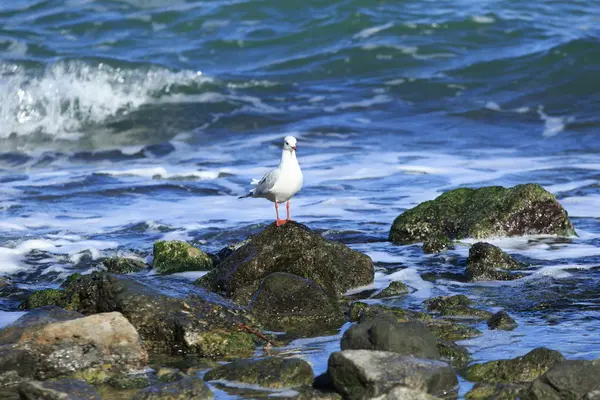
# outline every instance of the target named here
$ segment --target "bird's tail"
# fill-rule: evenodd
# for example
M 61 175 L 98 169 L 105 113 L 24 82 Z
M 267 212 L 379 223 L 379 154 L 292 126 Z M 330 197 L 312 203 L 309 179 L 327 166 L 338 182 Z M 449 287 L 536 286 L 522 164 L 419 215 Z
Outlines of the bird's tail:
M 238 197 L 238 199 L 246 198 L 251 197 L 253 196 L 254 192 L 255 191 L 250 191 L 250 192 L 243 196 Z

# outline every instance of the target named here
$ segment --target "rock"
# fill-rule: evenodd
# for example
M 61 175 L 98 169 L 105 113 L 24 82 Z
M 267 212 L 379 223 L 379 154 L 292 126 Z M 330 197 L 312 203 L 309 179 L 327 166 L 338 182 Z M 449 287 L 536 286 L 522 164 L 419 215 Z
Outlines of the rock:
M 213 269 L 214 265 L 213 260 L 210 256 L 201 250 L 183 241 L 159 241 L 154 244 L 153 254 L 154 254 L 153 266 L 156 271 L 161 274 L 170 274 L 178 272 L 191 271 L 205 271 Z
M 453 243 L 447 236 L 441 235 L 432 235 L 424 241 L 423 248 L 424 253 L 439 253 L 445 250 L 451 250 L 455 248 Z
M 403 387 L 396 387 L 387 393 L 381 396 L 370 399 L 373 400 L 439 400 L 439 398 L 430 395 L 424 392 L 416 390 Z
M 249 242 L 237 250 L 223 261 L 218 267 L 200 279 L 197 283 L 215 292 L 221 293 L 228 297 L 232 297 L 238 291 L 248 287 L 247 292 L 253 293 L 262 279 L 274 272 L 285 272 L 315 281 L 332 297 L 339 296 L 351 288 L 372 283 L 374 275 L 372 260 L 367 256 L 351 249 L 340 243 L 327 240 L 303 225 L 292 222 L 279 227 L 273 223 Z
M 341 350 L 360 350 L 358 349 L 387 351 L 400 354 L 433 359 L 440 359 L 436 338 L 429 332 L 421 322 L 412 322 L 398 323 L 395 319 L 393 315 L 380 314 L 371 319 L 367 319 L 349 328 L 343 335 L 341 342 Z
M 389 286 L 373 296 L 371 297 L 376 299 L 404 295 L 409 293 L 407 286 L 403 283 L 399 281 L 394 281 L 389 284 Z
M 465 317 L 477 319 L 488 319 L 493 315 L 490 312 L 470 307 L 471 301 L 464 295 L 455 295 L 453 296 L 442 296 L 426 300 L 424 304 L 427 304 L 428 311 L 438 313 L 442 316 L 448 316 Z
M 389 240 L 400 243 L 412 243 L 426 240 L 433 235 L 441 235 L 451 239 L 499 237 L 538 234 L 575 235 L 575 231 L 565 211 L 552 194 L 535 184 L 525 184 L 506 189 L 498 186 L 484 187 L 479 189 L 461 188 L 444 193 L 434 200 L 422 203 L 415 207 L 406 211 L 395 219 L 390 231 Z
M 468 400 L 515 400 L 522 399 L 526 393 L 528 388 L 527 384 L 510 384 L 500 383 L 494 384 L 478 383 L 464 396 Z
M 70 283 L 65 289 L 70 308 L 89 314 L 119 310 L 138 331 L 146 347 L 154 353 L 169 353 L 173 354 L 192 353 L 205 357 L 238 356 L 250 356 L 255 348 L 254 335 L 244 330 L 244 326 L 251 327 L 255 324 L 246 311 L 211 293 L 200 293 L 183 298 L 174 298 L 166 296 L 148 286 L 135 281 L 124 275 L 112 275 L 102 272 L 82 276 Z
M 427 327 L 434 336 L 439 339 L 449 341 L 464 340 L 476 337 L 481 336 L 482 332 L 475 328 L 451 321 L 434 320 L 426 323 Z
M 342 397 L 338 394 L 334 392 L 322 392 L 318 390 L 310 388 L 306 388 L 302 389 L 296 389 L 298 395 L 294 397 L 288 397 L 288 399 L 299 400 L 342 400 Z
M 72 311 L 68 311 L 55 306 L 45 306 L 34 309 L 22 316 L 11 324 L 0 330 L 0 344 L 8 344 L 15 343 L 26 329 L 31 329 L 35 326 L 45 325 L 51 323 L 70 320 L 83 317 L 82 314 Z
M 217 254 L 217 256 L 221 262 L 238 249 L 243 246 L 250 242 L 251 239 L 246 239 L 246 240 L 239 242 L 231 244 L 229 244 L 220 250 Z
M 19 305 L 19 309 L 24 310 L 28 309 L 32 309 L 44 306 L 55 306 L 63 308 L 66 306 L 66 301 L 64 291 L 59 289 L 43 289 L 32 293 L 28 296 L 27 300 Z
M 313 281 L 286 273 L 274 273 L 269 275 L 264 279 L 250 304 L 249 308 L 266 329 L 273 331 L 285 331 L 289 333 L 299 333 L 308 334 L 338 328 L 345 322 L 345 318 L 336 301 L 328 296 L 320 286 Z
M 138 389 L 148 387 L 151 383 L 150 377 L 146 374 L 141 374 L 137 374 L 121 375 L 116 375 L 110 378 L 107 383 L 112 387 L 116 389 L 126 390 L 127 389 Z
M 139 272 L 147 269 L 146 265 L 142 261 L 135 259 L 131 258 L 119 257 L 112 257 L 104 260 L 103 264 L 106 268 L 108 272 L 112 273 L 123 274 Z
M 446 364 L 440 361 L 430 360 L 401 355 L 397 353 L 367 350 L 347 350 L 332 353 L 328 362 L 328 372 L 335 388 L 344 398 L 352 400 L 370 398 L 384 395 L 394 388 L 400 386 L 428 393 L 434 395 L 441 395 L 456 389 L 458 382 L 455 372 Z
M 491 383 L 515 383 L 530 382 L 543 374 L 552 367 L 564 361 L 565 359 L 560 352 L 543 348 L 536 348 L 525 355 L 514 359 L 500 360 L 492 361 L 484 363 L 471 365 L 466 372 L 466 379 L 473 381 L 483 381 Z
M 206 400 L 213 399 L 214 395 L 210 389 L 201 379 L 194 377 L 190 377 L 174 382 L 162 383 L 151 386 L 137 393 L 132 399 L 137 400 Z
M 600 360 L 567 360 L 554 366 L 532 383 L 525 398 L 533 400 L 586 399 L 598 399 L 600 394 L 600 381 L 598 378 L 600 375 Z
M 101 398 L 98 392 L 91 386 L 85 382 L 72 379 L 63 379 L 55 381 L 27 381 L 20 383 L 18 389 L 22 400 L 100 400 Z
M 314 378 L 314 374 L 310 365 L 304 359 L 294 358 L 267 357 L 263 359 L 254 359 L 236 360 L 228 364 L 223 365 L 207 372 L 204 377 L 204 381 L 223 380 L 257 385 L 268 388 L 276 388 L 308 386 L 312 384 Z
M 0 387 L 4 387 L 14 385 L 26 379 L 33 379 L 38 366 L 38 356 L 31 351 L 16 348 L 11 345 L 0 346 Z
M 465 346 L 459 345 L 453 342 L 437 339 L 437 347 L 441 357 L 441 360 L 447 362 L 451 365 L 456 369 L 464 369 L 470 361 L 471 357 L 469 351 Z
M 156 375 L 157 379 L 161 382 L 172 382 L 183 378 L 186 376 L 182 372 L 175 368 L 168 368 L 162 367 L 156 371 Z
M 518 326 L 516 322 L 509 314 L 504 311 L 499 311 L 492 316 L 488 321 L 487 324 L 490 329 L 513 330 Z
M 523 274 L 500 271 L 497 269 L 506 270 L 523 269 L 524 265 L 520 263 L 499 248 L 488 243 L 478 242 L 473 245 L 469 250 L 469 255 L 467 261 L 467 267 L 466 272 L 467 278 L 471 281 L 500 280 L 511 280 L 520 278 L 524 276 Z

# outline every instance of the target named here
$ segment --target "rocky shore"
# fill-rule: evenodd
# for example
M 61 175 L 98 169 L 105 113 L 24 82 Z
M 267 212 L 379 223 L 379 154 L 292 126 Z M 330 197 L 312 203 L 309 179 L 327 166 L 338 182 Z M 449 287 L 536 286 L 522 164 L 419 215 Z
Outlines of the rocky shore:
M 539 347 L 515 359 L 472 363 L 468 349 L 455 342 L 479 336 L 482 320 L 488 329 L 513 330 L 518 325 L 506 311 L 491 312 L 464 295 L 431 297 L 417 310 L 381 304 L 380 299 L 406 296 L 411 289 L 397 280 L 381 291 L 349 296 L 347 291 L 372 284 L 375 271 L 371 258 L 338 242 L 330 241 L 303 225 L 291 222 L 277 228 L 274 223 L 242 243 L 233 244 L 213 255 L 182 241 L 161 241 L 154 244 L 152 267 L 134 259 L 114 258 L 103 260 L 103 269 L 86 275 L 72 274 L 57 288 L 32 292 L 19 307 L 28 313 L 0 331 L 0 397 L 10 399 L 211 399 L 215 388 L 230 384 L 267 390 L 284 389 L 288 399 L 456 399 L 459 378 L 475 383 L 466 399 L 593 399 L 600 390 L 600 361 L 568 360 L 557 351 Z M 392 224 L 388 240 L 397 243 L 423 243 L 423 252 L 436 253 L 454 247 L 454 240 L 535 234 L 576 235 L 566 212 L 552 195 L 537 185 L 523 185 L 508 189 L 497 187 L 453 190 L 401 214 Z M 466 282 L 521 279 L 530 266 L 486 242 L 472 244 L 460 279 Z M 307 360 L 278 350 L 294 339 L 334 334 L 345 326 L 339 350 L 330 354 L 326 373 L 316 376 Z M 185 296 L 175 297 L 135 277 L 151 267 L 158 274 L 207 270 L 207 274 L 188 286 Z

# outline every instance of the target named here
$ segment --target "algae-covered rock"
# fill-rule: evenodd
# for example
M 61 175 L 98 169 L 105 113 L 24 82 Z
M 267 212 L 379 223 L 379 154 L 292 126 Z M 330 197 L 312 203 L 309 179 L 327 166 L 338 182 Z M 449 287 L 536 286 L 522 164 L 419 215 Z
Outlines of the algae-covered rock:
M 523 399 L 528 389 L 528 384 L 516 384 L 498 383 L 494 384 L 482 383 L 478 383 L 464 396 L 468 400 L 516 400 Z
M 422 203 L 398 216 L 393 223 L 389 237 L 391 241 L 401 243 L 412 243 L 426 240 L 433 235 L 440 235 L 453 239 L 516 236 L 531 234 L 575 235 L 575 231 L 565 211 L 552 194 L 535 184 L 528 184 L 507 188 L 496 186 L 486 187 L 477 189 L 465 188 L 456 189 L 445 193 L 433 200 Z
M 442 235 L 432 235 L 425 240 L 423 245 L 423 249 L 424 253 L 439 253 L 445 250 L 450 250 L 454 249 L 454 245 L 452 241 L 446 236 Z
M 156 372 L 157 379 L 161 382 L 173 382 L 180 379 L 185 378 L 185 374 L 175 368 L 160 367 Z
M 500 311 L 496 313 L 488 320 L 487 324 L 490 329 L 510 330 L 514 330 L 517 326 L 516 322 L 509 314 L 504 311 Z
M 268 388 L 277 388 L 307 386 L 311 385 L 314 378 L 314 374 L 310 365 L 305 360 L 298 358 L 267 357 L 263 359 L 257 359 L 236 360 L 228 364 L 223 365 L 207 372 L 204 377 L 205 381 L 220 380 L 224 380 L 256 385 Z
M 372 296 L 372 298 L 384 298 L 396 296 L 404 295 L 409 293 L 407 286 L 403 283 L 399 281 L 392 281 L 388 287 L 384 289 L 380 292 Z
M 249 287 L 255 289 L 264 278 L 273 272 L 285 272 L 315 281 L 331 296 L 338 296 L 351 288 L 372 283 L 374 275 L 372 260 L 367 256 L 351 249 L 341 243 L 330 241 L 300 224 L 291 222 L 282 226 L 270 225 L 246 244 L 230 255 L 212 271 L 199 280 L 198 284 L 231 298 L 238 291 Z
M 178 272 L 191 271 L 205 271 L 213 269 L 214 265 L 213 260 L 210 256 L 201 250 L 183 241 L 159 241 L 154 244 L 153 254 L 154 254 L 153 266 L 156 271 L 161 274 L 170 274 Z
M 104 260 L 103 264 L 108 272 L 112 273 L 123 274 L 139 272 L 147 269 L 146 265 L 141 261 L 133 258 L 117 257 L 112 257 Z
M 209 400 L 214 398 L 214 395 L 208 386 L 200 378 L 191 377 L 173 382 L 156 384 L 144 389 L 133 396 L 132 400 Z
M 67 303 L 64 291 L 59 289 L 44 289 L 31 293 L 25 301 L 19 305 L 19 309 L 25 310 L 32 309 L 45 306 L 55 306 L 63 308 L 65 307 Z
M 459 345 L 453 342 L 437 339 L 437 347 L 441 357 L 441 360 L 447 362 L 451 365 L 456 369 L 464 369 L 471 360 L 471 356 L 467 348 L 464 346 Z
M 31 380 L 23 382 L 17 387 L 22 400 L 101 400 L 100 394 L 90 385 L 83 381 L 71 379 L 61 379 L 54 381 L 43 381 L 45 382 Z
M 434 319 L 427 314 L 420 312 L 404 309 L 403 308 L 386 306 L 381 304 L 370 304 L 359 301 L 355 301 L 350 306 L 348 313 L 350 322 L 354 322 L 366 318 L 370 318 L 376 315 L 384 313 L 389 314 L 393 314 L 398 322 L 419 321 L 428 321 Z
M 310 334 L 340 327 L 345 322 L 345 318 L 336 301 L 329 296 L 320 286 L 313 281 L 290 274 L 284 273 L 274 273 L 269 275 L 263 280 L 251 303 L 249 308 L 266 329 L 273 331 L 284 331 L 290 334 Z
M 466 379 L 473 381 L 483 381 L 493 383 L 515 383 L 530 382 L 546 372 L 552 367 L 564 361 L 565 359 L 560 352 L 543 348 L 536 348 L 525 355 L 514 359 L 500 360 L 492 361 L 484 363 L 471 365 L 466 372 Z
M 455 372 L 444 362 L 402 355 L 390 352 L 367 350 L 347 350 L 332 353 L 328 362 L 328 373 L 335 388 L 344 398 L 349 400 L 371 398 L 386 394 L 395 387 L 400 386 L 428 393 L 434 395 L 442 395 L 455 390 L 458 382 Z
M 204 357 L 245 356 L 252 354 L 255 347 L 254 336 L 242 327 L 255 325 L 245 310 L 214 294 L 208 293 L 200 293 L 183 298 L 174 298 L 166 296 L 151 287 L 135 281 L 124 275 L 112 275 L 102 272 L 82 276 L 70 283 L 65 290 L 71 308 L 86 314 L 119 310 L 133 325 L 138 331 L 146 347 L 153 352 L 178 354 L 185 353 L 194 353 Z
M 521 269 L 525 266 L 514 259 L 514 258 L 497 247 L 488 243 L 478 242 L 473 245 L 469 250 L 466 273 L 467 277 L 470 281 L 501 280 L 511 280 L 523 277 L 523 275 L 518 273 L 510 273 L 504 270 L 510 270 Z
M 146 374 L 141 374 L 123 374 L 112 376 L 107 382 L 112 388 L 124 390 L 127 389 L 138 389 L 148 387 L 152 383 L 149 376 Z
M 440 359 L 440 355 L 437 347 L 436 339 L 421 322 L 409 322 L 401 323 L 397 322 L 394 316 L 389 314 L 380 314 L 370 319 L 364 320 L 348 329 L 344 334 L 341 340 L 341 350 L 359 350 L 357 349 L 390 351 L 400 354 L 433 359 Z
M 600 360 L 567 360 L 554 366 L 533 382 L 524 398 L 534 400 L 592 399 L 599 399 L 600 393 Z
M 464 295 L 455 295 L 453 296 L 441 296 L 426 300 L 425 303 L 428 307 L 428 311 L 438 313 L 442 316 L 447 316 L 466 317 L 476 319 L 489 319 L 493 314 L 484 310 L 476 309 L 469 306 L 473 302 Z
M 427 327 L 436 338 L 443 340 L 449 341 L 464 340 L 480 336 L 483 334 L 476 328 L 459 323 L 451 321 L 433 320 L 425 323 Z

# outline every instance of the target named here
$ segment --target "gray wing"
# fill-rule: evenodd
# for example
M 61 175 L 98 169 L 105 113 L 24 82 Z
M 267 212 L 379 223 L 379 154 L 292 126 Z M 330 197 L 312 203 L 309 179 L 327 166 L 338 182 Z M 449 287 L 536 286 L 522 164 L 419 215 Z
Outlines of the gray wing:
M 255 188 L 252 192 L 254 196 L 260 196 L 268 193 L 272 189 L 276 182 L 279 176 L 279 171 L 278 167 L 266 173 L 261 180 L 257 183 Z

